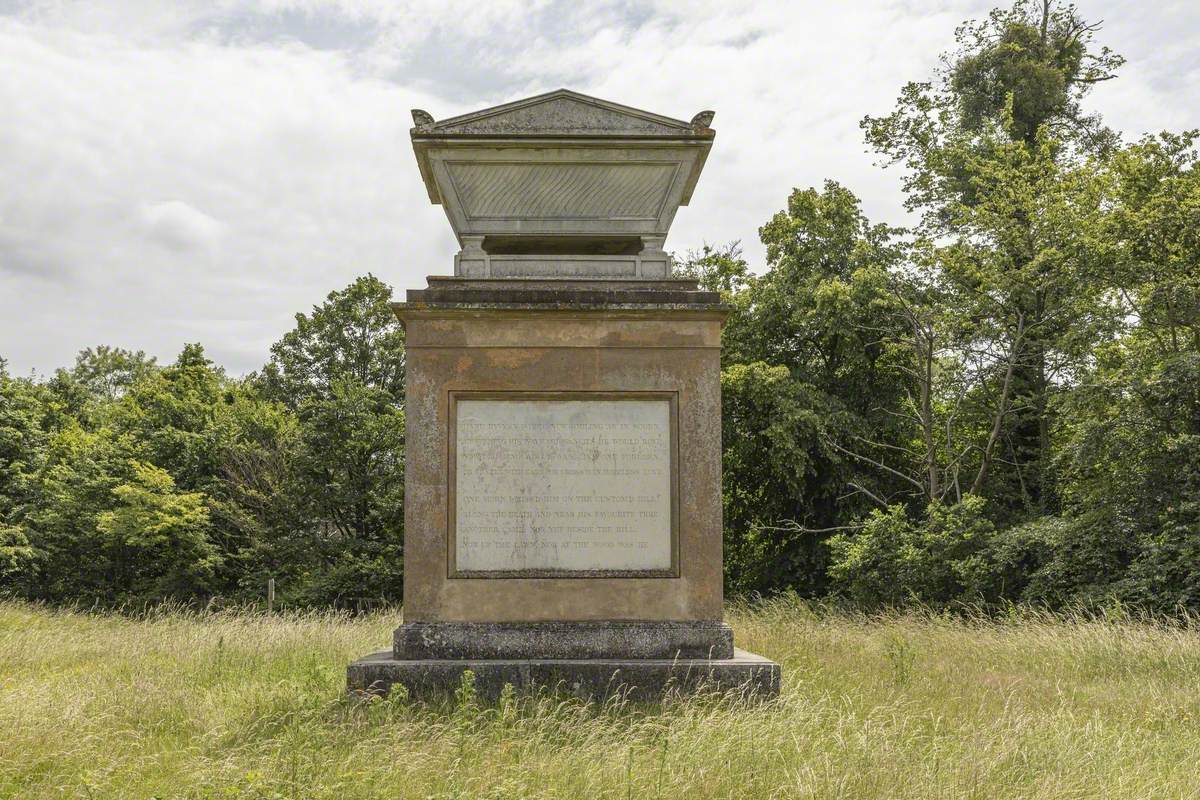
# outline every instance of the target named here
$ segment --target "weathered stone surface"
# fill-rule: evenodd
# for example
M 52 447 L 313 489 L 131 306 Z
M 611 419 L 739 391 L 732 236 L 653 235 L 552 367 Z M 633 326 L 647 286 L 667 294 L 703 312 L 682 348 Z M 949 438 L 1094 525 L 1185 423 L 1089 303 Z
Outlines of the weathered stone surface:
M 649 701 L 672 689 L 735 688 L 766 697 L 779 692 L 779 665 L 733 648 L 732 631 L 722 623 L 720 328 L 731 309 L 691 280 L 673 279 L 664 241 L 678 207 L 688 204 L 712 143 L 711 110 L 684 122 L 563 90 L 445 120 L 415 109 L 412 143 L 431 202 L 443 205 L 460 244 L 453 277 L 437 277 L 393 307 L 406 329 L 405 622 L 395 633 L 394 649 L 353 663 L 347 672 L 350 690 L 384 692 L 398 682 L 419 698 L 452 691 L 469 668 L 485 698 L 497 696 L 506 684 L 525 690 L 544 687 L 597 698 L 618 692 Z
M 406 298 L 408 303 L 395 305 L 399 314 L 411 307 L 455 306 L 505 306 L 614 307 L 657 306 L 664 309 L 685 308 L 723 310 L 718 292 L 667 288 L 656 289 L 603 287 L 593 281 L 581 285 L 565 284 L 524 287 L 481 285 L 436 286 L 421 290 L 408 290 Z
M 674 396 L 593 396 L 570 393 L 560 396 L 472 396 L 452 398 L 451 471 L 452 575 L 500 578 L 523 575 L 575 577 L 601 573 L 643 576 L 650 573 L 673 575 L 675 565 Z
M 721 324 L 728 310 L 716 303 L 695 303 L 686 308 L 640 301 L 625 309 L 566 302 L 563 306 L 529 303 L 510 308 L 490 308 L 476 296 L 469 302 L 405 303 L 395 307 L 407 330 L 405 586 L 405 618 L 413 622 L 719 621 L 722 615 L 719 349 Z M 472 392 L 519 397 L 523 393 L 669 394 L 677 404 L 678 577 L 515 577 L 500 579 L 454 577 L 449 560 L 450 448 L 451 402 Z M 499 289 L 482 292 L 492 298 L 527 299 L 534 290 Z M 556 292 L 591 292 L 564 284 Z M 620 289 L 644 298 L 656 292 Z
M 598 622 L 500 623 L 453 623 L 419 622 L 402 624 L 394 633 L 393 657 L 398 660 L 443 659 L 677 659 L 730 659 L 734 654 L 732 630 L 727 624 L 712 621 L 643 623 L 616 621 Z
M 506 683 L 523 692 L 542 687 L 587 698 L 600 699 L 616 694 L 640 701 L 654 701 L 671 690 L 686 691 L 707 688 L 723 691 L 739 689 L 753 696 L 765 698 L 778 695 L 780 686 L 780 669 L 776 663 L 736 649 L 732 658 L 724 659 L 592 659 L 398 660 L 390 652 L 384 651 L 352 663 L 348 668 L 348 689 L 385 695 L 396 684 L 402 684 L 413 698 L 426 699 L 448 694 L 461 685 L 463 673 L 469 669 L 474 673 L 477 692 L 485 699 L 497 699 Z
M 628 137 L 662 137 L 671 138 L 711 135 L 708 126 L 713 118 L 713 112 L 701 112 L 691 123 L 666 117 L 564 89 L 558 89 L 544 94 L 438 121 L 422 110 L 420 120 L 415 109 L 413 136 L 530 136 L 539 138 L 549 136 Z
M 606 291 L 615 290 L 635 290 L 645 292 L 668 291 L 691 292 L 699 291 L 697 281 L 687 278 L 643 279 L 632 278 L 623 280 L 608 279 L 592 279 L 569 276 L 506 277 L 474 278 L 450 275 L 428 275 L 428 290 L 408 290 L 410 295 L 415 291 L 428 291 L 435 292 L 442 289 L 466 289 L 485 292 L 495 289 L 557 289 L 565 287 L 576 290 L 586 289 Z M 719 297 L 712 301 L 718 302 Z
M 612 278 L 668 278 L 672 261 L 662 247 L 679 206 L 688 204 L 713 141 L 712 112 L 705 112 L 686 122 L 564 90 L 558 91 L 436 122 L 427 112 L 414 110 L 413 147 L 431 202 L 442 205 L 462 247 L 455 259 L 455 275 L 477 277 L 567 275 Z
M 631 278 L 652 278 L 665 279 L 670 275 L 671 265 L 668 255 L 567 255 L 549 256 L 530 254 L 489 254 L 482 251 L 473 255 L 465 252 L 456 256 L 455 271 L 457 275 L 472 277 L 532 277 L 553 276 L 614 279 Z

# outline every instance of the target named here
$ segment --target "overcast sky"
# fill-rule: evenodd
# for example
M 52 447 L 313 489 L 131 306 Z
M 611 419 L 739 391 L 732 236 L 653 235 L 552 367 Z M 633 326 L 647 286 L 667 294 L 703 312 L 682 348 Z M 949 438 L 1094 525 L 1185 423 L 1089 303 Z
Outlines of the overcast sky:
M 872 220 L 904 224 L 897 174 L 874 167 L 857 125 L 863 114 L 888 112 L 903 82 L 928 78 L 961 20 L 984 15 L 993 3 L 880 0 L 857 2 L 540 2 L 357 0 L 175 3 L 149 0 L 26 3 L 0 0 L 0 353 L 15 374 L 49 373 L 84 347 L 110 343 L 172 360 L 185 342 L 198 341 L 234 375 L 259 367 L 293 317 L 363 273 L 372 272 L 402 291 L 452 270 L 453 236 L 441 209 L 428 204 L 408 140 L 411 107 L 425 108 L 438 119 L 562 87 L 686 120 L 702 109 L 716 109 L 717 140 L 690 207 L 681 209 L 666 247 L 674 252 L 739 239 L 753 265 L 763 264 L 756 229 L 782 206 L 789 191 L 835 178 L 859 194 Z M 1125 3 L 1078 0 L 1085 19 L 1106 21 L 1101 40 L 1128 58 L 1119 80 L 1100 85 L 1089 103 L 1127 136 L 1200 126 L 1200 2 Z

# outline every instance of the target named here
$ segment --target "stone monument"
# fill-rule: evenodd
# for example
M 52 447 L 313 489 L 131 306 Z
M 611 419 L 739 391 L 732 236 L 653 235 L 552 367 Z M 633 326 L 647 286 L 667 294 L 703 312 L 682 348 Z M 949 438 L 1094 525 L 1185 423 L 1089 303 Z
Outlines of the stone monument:
M 452 276 L 433 276 L 394 307 L 407 335 L 404 623 L 395 632 L 393 648 L 350 664 L 348 687 L 381 693 L 397 682 L 417 696 L 447 691 L 472 669 L 482 695 L 496 695 L 506 682 L 520 688 L 543 686 L 598 697 L 618 690 L 643 699 L 703 684 L 770 695 L 779 692 L 779 665 L 734 648 L 731 629 L 722 622 L 721 411 L 719 377 L 720 333 L 728 308 L 693 281 L 674 278 L 663 244 L 678 207 L 688 203 L 714 139 L 711 111 L 685 122 L 563 90 L 444 120 L 414 109 L 413 147 L 431 202 L 442 205 L 461 245 Z

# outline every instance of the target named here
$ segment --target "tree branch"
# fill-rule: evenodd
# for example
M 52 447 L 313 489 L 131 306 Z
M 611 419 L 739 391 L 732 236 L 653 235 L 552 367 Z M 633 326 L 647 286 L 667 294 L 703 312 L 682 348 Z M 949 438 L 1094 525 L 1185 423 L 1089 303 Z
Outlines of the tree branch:
M 852 457 L 870 464 L 886 471 L 908 482 L 913 485 L 923 494 L 925 493 L 925 488 L 923 484 L 907 475 L 878 461 L 854 452 L 842 447 L 831 439 L 826 441 L 831 447 Z

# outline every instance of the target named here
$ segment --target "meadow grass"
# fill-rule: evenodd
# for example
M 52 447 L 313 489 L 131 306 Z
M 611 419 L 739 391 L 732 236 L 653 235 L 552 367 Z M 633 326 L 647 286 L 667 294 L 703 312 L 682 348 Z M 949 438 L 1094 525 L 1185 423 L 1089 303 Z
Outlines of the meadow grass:
M 158 612 L 134 617 L 53 610 L 17 603 L 0 603 L 0 798 L 688 798 L 1200 798 L 1200 637 L 1194 626 L 1020 612 L 1001 620 L 918 613 L 859 616 L 781 600 L 729 609 L 739 645 L 782 662 L 783 696 L 767 704 L 746 703 L 732 695 L 670 700 L 656 707 L 585 703 L 559 697 L 510 698 L 491 708 L 450 700 L 430 707 L 397 699 L 369 703 L 344 696 L 344 667 L 351 659 L 386 646 L 399 612 L 352 617 L 332 613 Z

